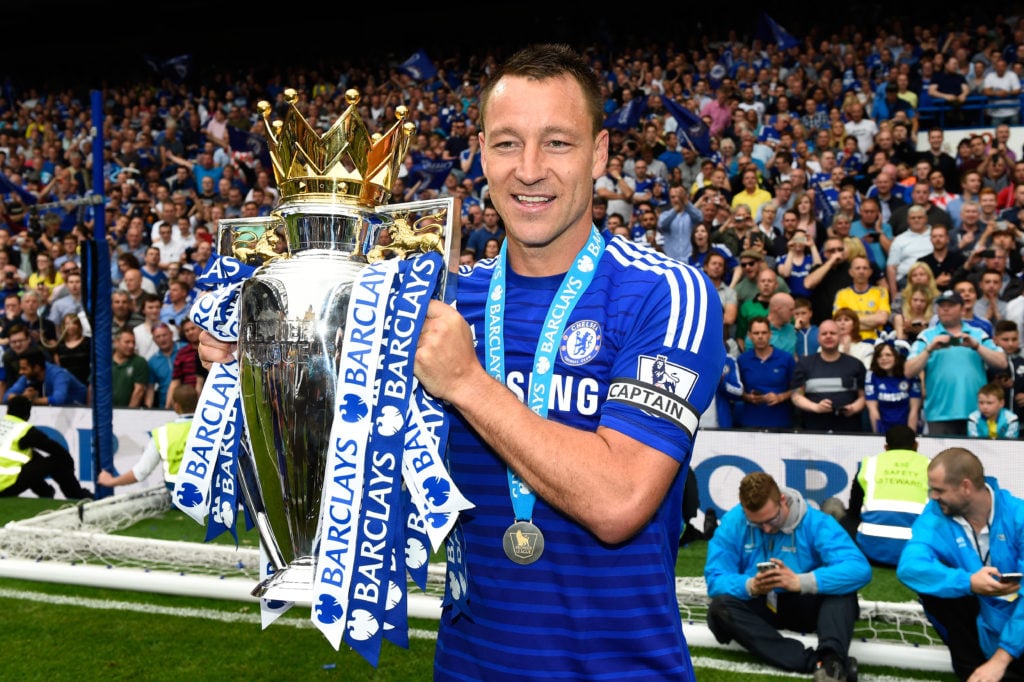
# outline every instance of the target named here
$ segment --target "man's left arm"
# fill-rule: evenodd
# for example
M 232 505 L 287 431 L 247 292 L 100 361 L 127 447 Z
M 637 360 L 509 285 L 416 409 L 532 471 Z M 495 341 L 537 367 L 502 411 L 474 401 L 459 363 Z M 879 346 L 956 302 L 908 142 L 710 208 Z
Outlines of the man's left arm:
M 810 544 L 816 554 L 822 558 L 823 563 L 809 572 L 813 579 L 816 592 L 822 594 L 848 594 L 861 588 L 871 580 L 872 571 L 869 563 L 848 532 L 832 516 L 822 513 L 808 513 L 801 522 L 800 539 Z M 802 587 L 808 579 L 802 576 Z

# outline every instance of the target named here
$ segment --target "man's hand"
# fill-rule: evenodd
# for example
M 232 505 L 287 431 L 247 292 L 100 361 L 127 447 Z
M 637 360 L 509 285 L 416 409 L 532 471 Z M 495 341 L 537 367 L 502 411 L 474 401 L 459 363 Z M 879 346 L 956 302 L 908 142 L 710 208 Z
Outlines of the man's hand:
M 237 343 L 231 343 L 220 341 L 207 331 L 203 330 L 200 334 L 198 352 L 204 367 L 208 370 L 213 363 L 228 364 L 236 360 Z
M 970 582 L 971 590 L 976 594 L 984 596 L 994 596 L 996 597 L 1005 596 L 1019 591 L 1021 586 L 1018 582 L 1004 582 L 999 580 L 1000 572 L 996 567 L 990 566 L 984 566 L 971 576 Z
M 431 300 L 419 339 L 415 357 L 415 375 L 430 394 L 439 399 L 450 399 L 453 393 L 475 375 L 484 371 L 476 356 L 472 334 L 469 326 L 455 308 L 438 300 Z
M 754 578 L 754 591 L 759 594 L 765 594 L 770 591 L 779 588 L 789 592 L 800 592 L 800 578 L 779 559 L 773 559 L 776 568 L 767 571 L 759 572 Z

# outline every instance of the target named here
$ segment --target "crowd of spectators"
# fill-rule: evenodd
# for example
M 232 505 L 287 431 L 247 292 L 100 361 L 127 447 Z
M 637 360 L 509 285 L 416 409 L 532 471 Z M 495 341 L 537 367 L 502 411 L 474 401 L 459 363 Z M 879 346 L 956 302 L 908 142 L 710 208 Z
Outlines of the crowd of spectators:
M 737 427 L 883 432 L 891 423 L 908 423 L 923 431 L 931 421 L 966 427 L 981 385 L 997 382 L 1006 392 L 1006 408 L 1024 415 L 1024 380 L 1002 356 L 1016 353 L 1024 317 L 1024 229 L 1024 152 L 1007 144 L 1021 117 L 1024 21 L 998 15 L 975 23 L 853 26 L 786 45 L 735 34 L 682 50 L 673 42 L 637 47 L 580 46 L 604 81 L 605 108 L 611 122 L 636 99 L 646 104 L 634 125 L 608 124 L 611 151 L 605 173 L 595 181 L 594 221 L 598 228 L 704 269 L 720 291 L 725 321 L 722 338 L 740 369 L 741 397 L 708 412 Z M 88 386 L 90 339 L 96 334 L 82 308 L 83 242 L 93 240 L 101 214 L 111 261 L 115 406 L 166 408 L 174 382 L 202 386 L 204 370 L 194 357 L 185 313 L 196 297 L 195 283 L 216 251 L 219 220 L 269 214 L 279 200 L 272 169 L 238 139 L 263 133 L 258 101 L 282 113 L 286 88 L 296 89 L 299 108 L 317 131 L 325 132 L 343 111 L 348 87 L 360 91 L 359 112 L 372 133 L 390 129 L 402 104 L 417 128 L 394 190 L 395 202 L 450 196 L 459 198 L 462 262 L 494 256 L 504 235 L 501 220 L 490 204 L 476 136 L 480 120 L 477 96 L 498 57 L 486 51 L 436 63 L 437 75 L 419 81 L 396 63 L 339 60 L 339 64 L 267 72 L 243 69 L 178 82 L 166 76 L 103 88 L 102 187 L 96 187 L 89 98 L 75 89 L 5 91 L 0 100 L 0 167 L 6 180 L 0 222 L 0 266 L 5 307 L 1 333 L 4 395 L 19 379 L 17 336 L 23 329 L 51 366 L 68 370 L 74 380 Z M 952 400 L 915 358 L 951 352 L 976 354 L 961 360 L 978 370 Z M 661 96 L 687 109 L 706 124 L 708 136 L 676 119 Z M 949 126 L 977 122 L 984 127 L 954 146 L 946 142 Z M 989 104 L 976 115 L 961 108 L 968 95 L 985 95 Z M 949 330 L 929 348 L 921 339 L 941 321 Z M 984 335 L 960 345 L 961 322 Z M 943 322 L 944 307 L 959 312 Z

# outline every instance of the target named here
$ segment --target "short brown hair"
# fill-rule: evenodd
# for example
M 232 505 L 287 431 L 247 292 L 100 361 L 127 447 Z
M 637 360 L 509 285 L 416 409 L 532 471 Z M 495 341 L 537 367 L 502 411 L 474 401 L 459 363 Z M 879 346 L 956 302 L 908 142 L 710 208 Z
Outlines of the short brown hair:
M 739 488 L 739 499 L 743 508 L 755 512 L 759 510 L 770 500 L 781 502 L 781 492 L 778 485 L 772 476 L 764 472 L 753 472 L 748 474 L 741 480 Z

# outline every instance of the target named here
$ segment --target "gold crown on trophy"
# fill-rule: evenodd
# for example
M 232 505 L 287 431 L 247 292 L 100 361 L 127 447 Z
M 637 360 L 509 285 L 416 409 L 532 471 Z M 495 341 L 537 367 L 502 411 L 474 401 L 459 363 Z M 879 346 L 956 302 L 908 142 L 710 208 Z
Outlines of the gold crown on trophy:
M 392 188 L 416 128 L 412 122 L 407 122 L 408 109 L 404 106 L 396 107 L 396 123 L 387 132 L 370 134 L 357 109 L 361 94 L 355 89 L 346 90 L 345 96 L 348 107 L 322 136 L 305 118 L 297 107 L 298 93 L 290 88 L 283 92 L 288 108 L 283 120 L 270 121 L 272 108 L 269 102 L 261 101 L 257 106 L 263 117 L 270 143 L 270 156 L 282 202 L 308 199 L 360 204 L 371 207 L 386 203 L 390 199 Z

